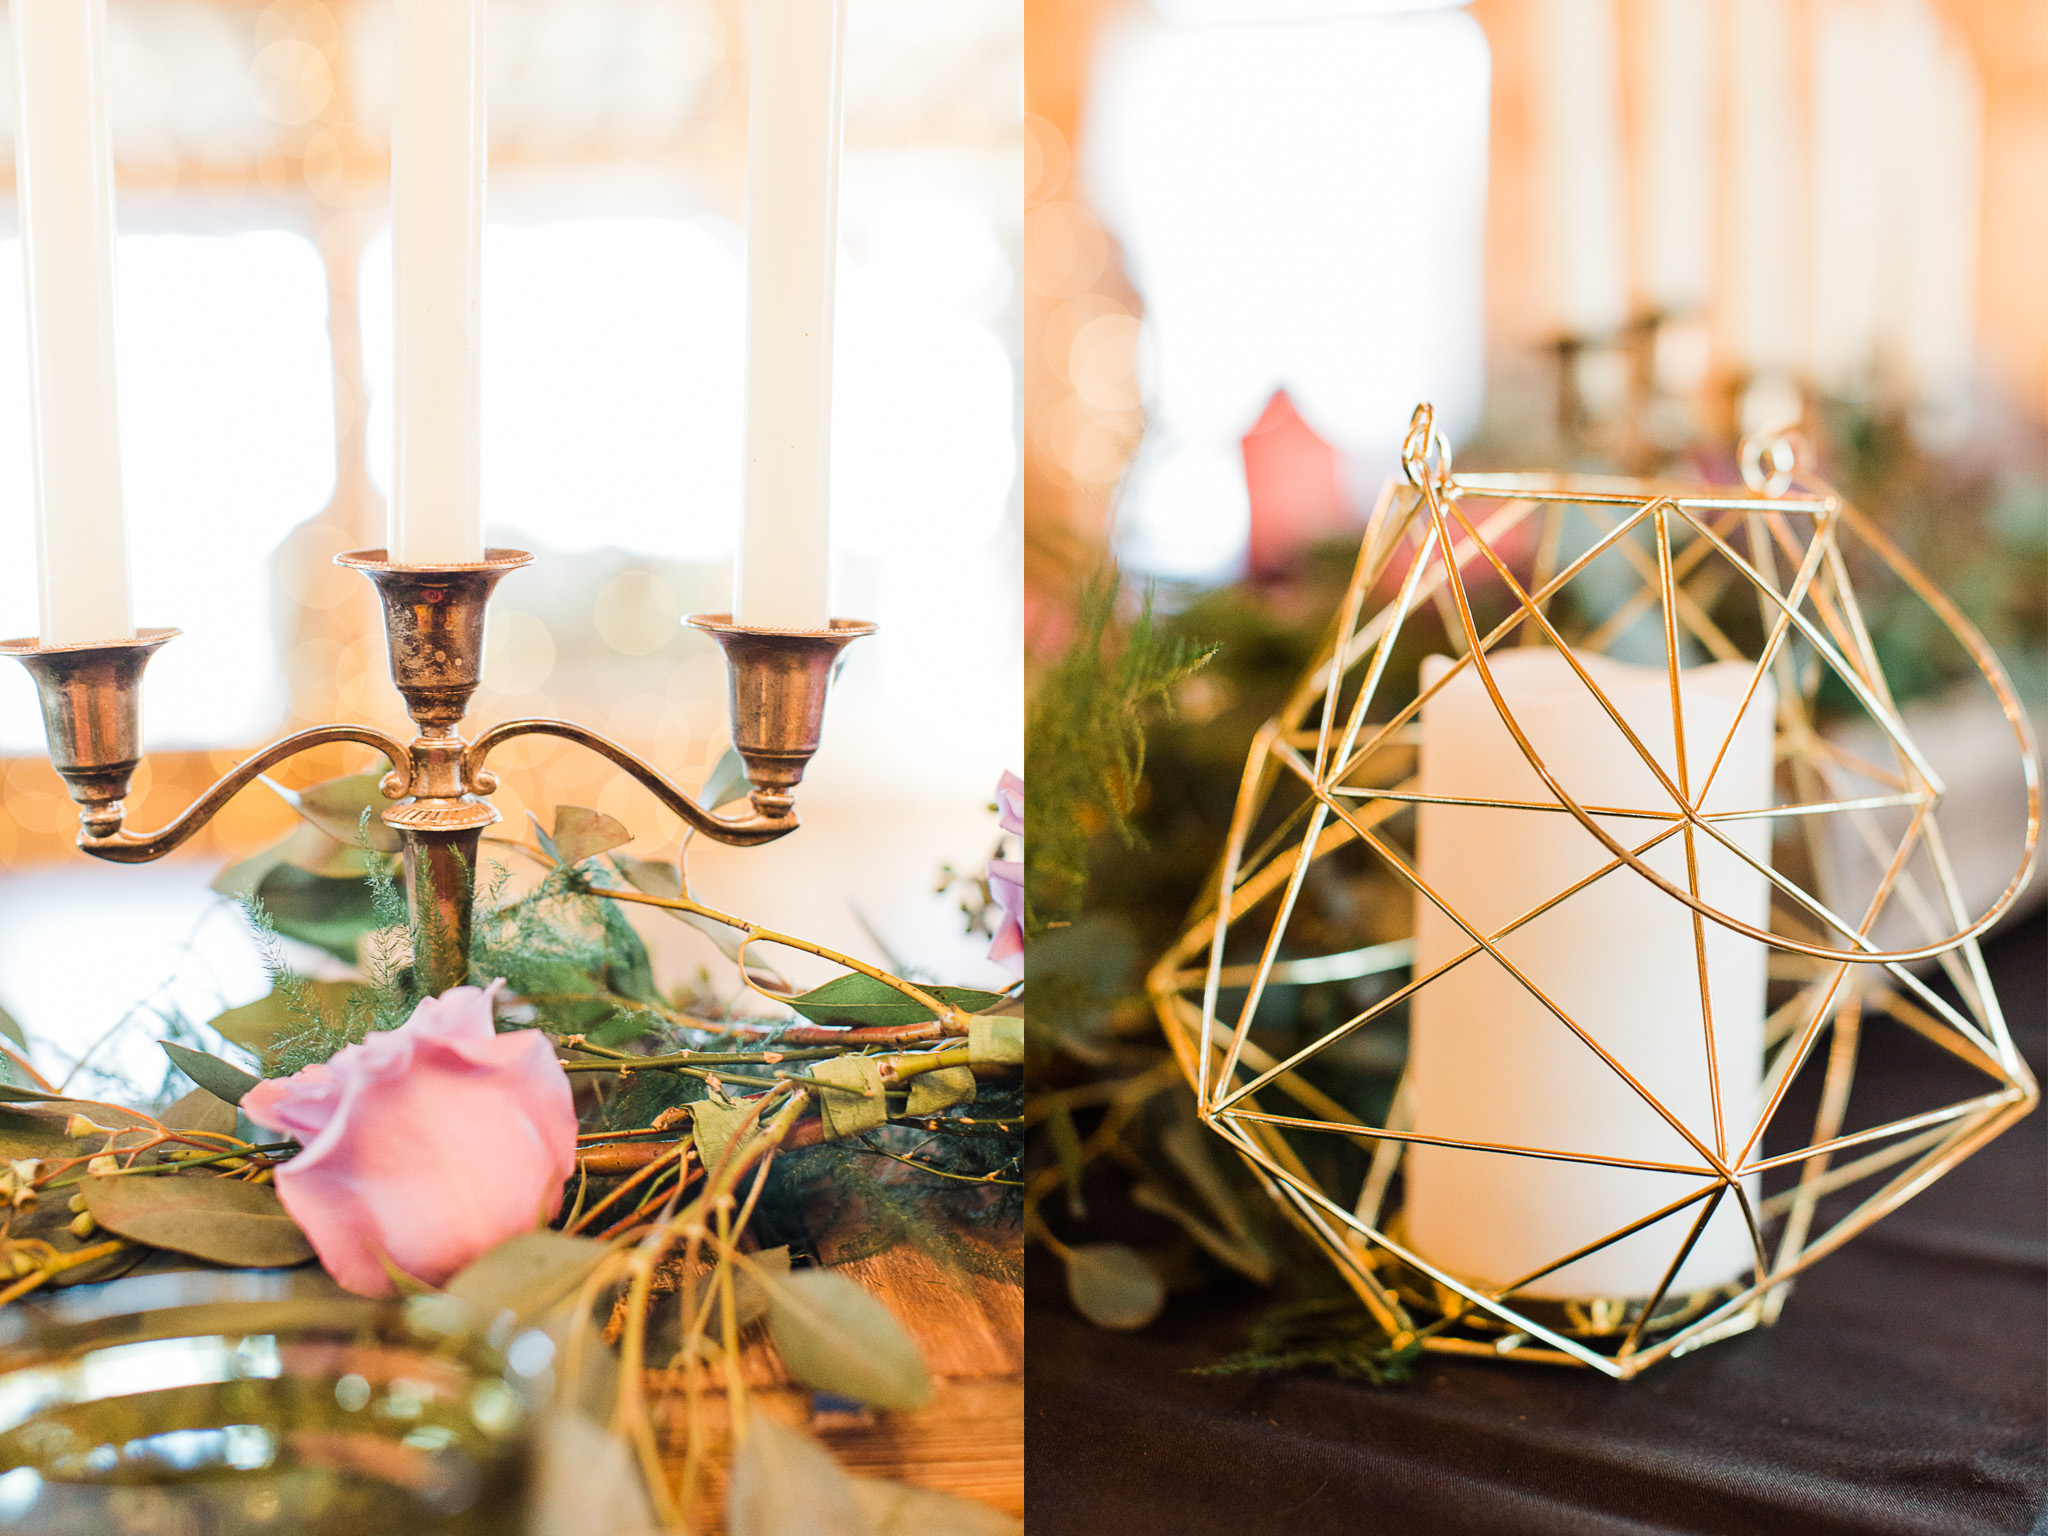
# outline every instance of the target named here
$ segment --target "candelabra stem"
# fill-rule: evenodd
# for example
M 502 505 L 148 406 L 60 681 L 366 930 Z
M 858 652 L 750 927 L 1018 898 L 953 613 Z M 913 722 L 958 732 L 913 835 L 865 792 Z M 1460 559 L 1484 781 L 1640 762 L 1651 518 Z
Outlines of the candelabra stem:
M 469 982 L 475 875 L 482 826 L 445 831 L 404 830 L 404 866 L 415 979 L 421 990 L 431 996 Z

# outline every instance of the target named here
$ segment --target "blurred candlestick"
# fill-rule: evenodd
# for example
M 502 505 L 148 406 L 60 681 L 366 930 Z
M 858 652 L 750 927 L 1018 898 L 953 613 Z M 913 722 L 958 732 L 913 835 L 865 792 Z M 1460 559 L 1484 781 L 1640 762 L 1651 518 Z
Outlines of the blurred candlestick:
M 1806 147 L 1793 62 L 1799 52 L 1793 12 L 1784 0 L 1736 0 L 1727 8 L 1727 176 L 1726 291 L 1727 351 L 1739 373 L 1777 379 L 1797 365 L 1807 351 L 1804 303 L 1808 222 L 1801 196 Z M 1789 424 L 1781 420 L 1744 422 L 1745 431 Z
M 394 562 L 415 565 L 476 562 L 483 558 L 478 435 L 478 350 L 486 151 L 483 58 L 484 0 L 397 0 L 395 11 L 392 171 L 395 453 L 388 543 Z
M 1570 337 L 1597 338 L 1616 330 L 1625 318 L 1627 295 L 1619 60 L 1614 0 L 1548 0 L 1543 7 L 1545 50 L 1538 119 L 1549 204 L 1544 214 L 1550 237 L 1551 298 L 1556 332 Z
M 743 530 L 735 574 L 735 621 L 755 626 L 823 629 L 828 621 L 831 383 L 844 0 L 752 0 L 747 218 L 748 332 Z
M 113 177 L 106 95 L 105 0 L 14 0 L 17 180 L 26 276 L 36 494 L 41 641 L 48 646 L 134 637 L 123 503 L 116 382 Z
M 1656 0 L 1638 20 L 1644 151 L 1637 162 L 1633 189 L 1638 210 L 1639 295 L 1648 310 L 1665 314 L 1688 314 L 1702 307 L 1709 297 L 1712 274 L 1716 105 L 1714 95 L 1718 57 L 1711 0 Z

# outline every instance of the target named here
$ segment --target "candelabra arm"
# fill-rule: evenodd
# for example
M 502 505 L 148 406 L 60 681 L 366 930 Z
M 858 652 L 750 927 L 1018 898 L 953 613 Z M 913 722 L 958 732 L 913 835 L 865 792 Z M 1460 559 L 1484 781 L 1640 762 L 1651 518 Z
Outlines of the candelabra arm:
M 781 838 L 797 828 L 800 822 L 793 808 L 786 805 L 775 816 L 756 811 L 731 820 L 714 814 L 669 782 L 659 771 L 625 748 L 599 734 L 569 722 L 539 718 L 508 721 L 487 729 L 465 752 L 462 776 L 474 792 L 487 797 L 495 792 L 498 782 L 483 767 L 486 756 L 500 744 L 519 736 L 546 735 L 574 742 L 604 757 L 634 777 L 664 805 L 700 833 L 732 846 L 755 846 Z
M 351 725 L 328 725 L 302 731 L 274 742 L 224 775 L 172 821 L 155 833 L 139 834 L 120 829 L 99 836 L 81 827 L 77 845 L 85 852 L 100 859 L 120 863 L 145 863 L 167 855 L 203 827 L 237 794 L 267 770 L 303 752 L 317 747 L 351 742 L 376 748 L 389 758 L 395 778 L 402 783 L 410 774 L 409 753 L 398 741 L 371 728 Z

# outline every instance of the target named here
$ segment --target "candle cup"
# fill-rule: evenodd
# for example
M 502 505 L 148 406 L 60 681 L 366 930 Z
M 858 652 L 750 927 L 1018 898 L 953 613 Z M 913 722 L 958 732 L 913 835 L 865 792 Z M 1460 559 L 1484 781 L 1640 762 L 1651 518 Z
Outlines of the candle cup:
M 765 818 L 779 819 L 790 816 L 794 790 L 821 741 L 822 722 L 830 681 L 843 648 L 852 641 L 875 632 L 875 624 L 838 618 L 825 630 L 763 628 L 736 624 L 727 614 L 691 615 L 686 622 L 715 639 L 727 658 L 734 748 L 744 763 L 755 809 Z
M 414 722 L 428 735 L 446 735 L 462 718 L 481 679 L 487 603 L 500 579 L 531 562 L 533 556 L 520 550 L 490 549 L 481 562 L 441 565 L 407 565 L 394 562 L 383 548 L 338 554 L 336 564 L 362 572 L 376 586 L 383 605 L 391 674 Z
M 157 648 L 181 632 L 174 628 L 144 629 L 132 640 L 48 646 L 31 637 L 0 642 L 0 654 L 14 656 L 29 670 L 37 688 L 51 760 L 80 809 L 81 841 L 118 834 L 125 816 L 124 802 L 142 755 L 139 688 L 142 672 Z

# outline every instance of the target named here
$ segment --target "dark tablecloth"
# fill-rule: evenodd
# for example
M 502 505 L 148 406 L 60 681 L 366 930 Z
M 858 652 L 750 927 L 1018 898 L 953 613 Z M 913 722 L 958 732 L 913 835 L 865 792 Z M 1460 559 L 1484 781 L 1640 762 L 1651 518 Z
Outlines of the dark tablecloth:
M 1245 1286 L 1174 1304 L 1150 1330 L 1126 1336 L 1092 1329 L 1066 1308 L 1058 1269 L 1038 1255 L 1029 1282 L 1027 1508 L 1034 1536 L 1176 1536 L 1403 1532 L 1427 1536 L 1747 1536 L 1752 1533 L 2048 1536 L 2048 1115 L 2038 1112 L 1801 1278 L 1778 1325 L 1658 1366 L 1633 1383 L 1615 1383 L 1592 1372 L 1428 1357 L 1412 1387 L 1377 1389 L 1321 1375 L 1202 1377 L 1187 1372 L 1242 1346 L 1245 1326 L 1271 1299 Z M 2048 926 L 2037 919 L 1997 936 L 1985 951 L 2015 1036 L 2038 1076 L 2048 1053 Z M 1859 1065 L 1858 1094 L 1867 1109 L 1926 1107 L 1952 1069 L 1956 1098 L 1983 1091 L 1985 1079 L 1957 1063 L 1874 1034 Z

